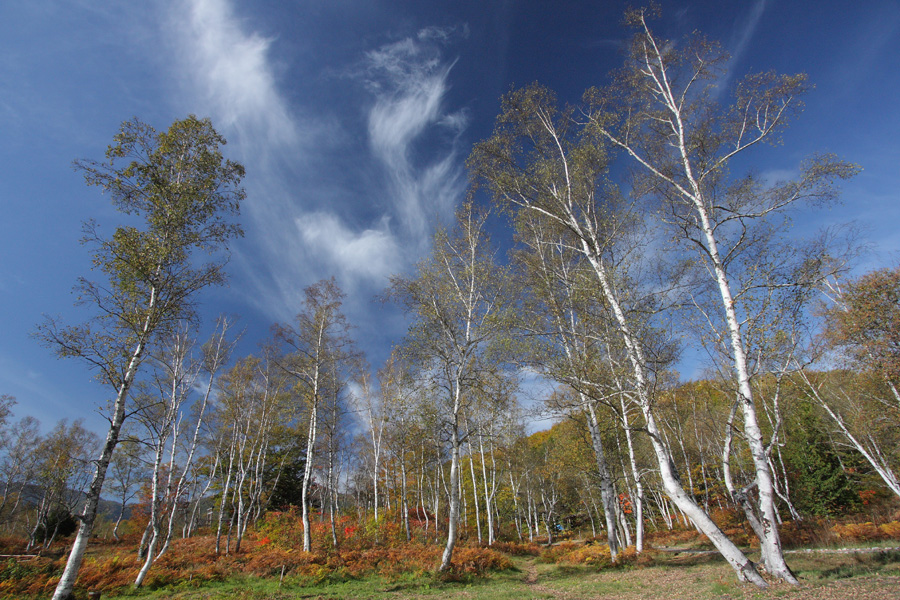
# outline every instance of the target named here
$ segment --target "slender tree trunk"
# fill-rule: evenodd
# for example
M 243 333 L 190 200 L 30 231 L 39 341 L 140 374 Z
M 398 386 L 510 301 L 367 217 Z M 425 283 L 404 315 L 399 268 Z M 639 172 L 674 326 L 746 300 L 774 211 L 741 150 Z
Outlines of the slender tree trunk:
M 587 407 L 588 425 L 590 434 L 601 487 L 601 498 L 604 508 L 604 513 L 607 530 L 607 540 L 612 562 L 617 561 L 619 546 L 616 531 L 616 518 L 617 496 L 607 462 L 600 431 L 599 423 L 593 403 L 587 398 L 581 395 L 582 406 Z
M 125 404 L 144 352 L 146 343 L 152 325 L 149 314 L 144 322 L 139 341 L 132 353 L 123 380 L 118 386 L 116 398 L 113 405 L 113 412 L 106 439 L 97 462 L 95 473 L 88 490 L 79 528 L 62 575 L 53 595 L 53 600 L 67 600 L 71 595 L 96 519 L 101 494 L 109 464 L 118 441 L 121 428 L 125 418 Z M 156 305 L 156 288 L 151 291 L 151 297 L 148 308 L 148 312 L 154 312 Z
M 222 492 L 217 523 L 217 528 L 215 549 L 216 555 L 220 554 L 221 550 L 220 546 L 224 516 L 228 499 L 233 472 L 236 448 L 236 441 L 237 431 L 233 429 L 229 457 L 229 463 Z M 226 548 L 226 555 L 230 548 Z
M 407 542 L 411 541 L 411 535 L 409 517 L 409 513 L 406 466 L 405 449 L 401 444 L 399 460 L 401 472 L 401 500 L 400 507 L 403 517 L 404 529 Z
M 470 472 L 473 489 L 473 498 L 475 511 L 477 536 L 479 544 L 483 543 L 482 536 L 480 510 L 478 495 L 479 495 L 478 484 L 476 477 L 474 466 L 474 456 L 471 444 L 467 442 L 469 451 L 468 453 Z
M 553 543 L 553 535 L 551 527 L 552 517 L 553 513 L 552 508 L 552 504 L 548 503 L 547 495 L 543 487 L 541 489 L 541 499 L 544 510 L 543 513 L 543 518 L 547 535 L 547 542 L 546 544 L 549 548 Z
M 505 453 L 508 473 L 509 477 L 511 494 L 514 506 L 514 523 L 516 528 L 517 536 L 521 543 L 523 540 L 523 534 L 521 528 L 521 511 L 518 498 L 521 487 L 521 479 L 518 487 L 515 483 L 511 461 L 508 453 Z
M 189 537 L 195 528 L 193 527 L 199 507 L 201 501 L 211 486 L 215 478 L 220 460 L 220 453 L 218 449 L 216 449 L 215 454 L 214 463 L 208 480 L 202 491 L 197 494 L 197 498 L 193 505 L 187 527 L 185 537 Z
M 332 445 L 329 443 L 329 451 L 327 473 L 327 482 L 329 501 L 329 520 L 333 546 L 336 550 L 338 546 L 338 541 L 336 531 L 334 497 L 334 489 L 335 485 L 334 478 L 334 454 Z
M 630 469 L 634 483 L 635 490 L 634 499 L 636 530 L 636 551 L 639 555 L 643 550 L 644 526 L 644 492 L 640 474 L 637 464 L 633 441 L 633 434 L 630 423 L 628 408 L 626 404 L 624 395 L 620 395 L 621 415 L 627 443 Z
M 449 500 L 449 510 L 447 540 L 445 548 L 443 552 L 439 572 L 447 571 L 451 566 L 452 555 L 457 541 L 460 507 L 460 478 L 459 473 L 460 445 L 458 417 L 455 413 L 454 421 L 451 425 L 451 464 L 449 476 L 450 481 Z M 458 397 L 456 401 L 458 407 Z
M 487 523 L 488 541 L 489 546 L 493 544 L 494 540 L 494 526 L 492 504 L 493 495 L 489 488 L 488 480 L 485 461 L 485 454 L 483 440 L 483 434 L 479 432 L 479 451 L 481 462 L 485 503 L 485 511 Z
M 134 587 L 139 589 L 156 557 L 155 554 L 160 535 L 162 503 L 165 499 L 161 499 L 159 491 L 160 485 L 160 470 L 170 427 L 175 427 L 173 411 L 176 404 L 177 377 L 173 377 L 172 389 L 170 403 L 167 409 L 166 416 L 159 433 L 151 478 L 150 503 L 151 510 L 146 533 L 149 538 L 144 555 L 144 562 L 135 580 Z M 173 439 L 172 453 L 174 457 L 175 448 Z M 171 480 L 171 468 L 168 475 Z
M 311 552 L 311 527 L 309 515 L 309 493 L 312 476 L 312 466 L 314 458 L 314 447 L 316 438 L 317 416 L 317 402 L 314 390 L 314 397 L 312 401 L 305 462 L 301 496 L 302 509 L 303 547 L 303 552 Z

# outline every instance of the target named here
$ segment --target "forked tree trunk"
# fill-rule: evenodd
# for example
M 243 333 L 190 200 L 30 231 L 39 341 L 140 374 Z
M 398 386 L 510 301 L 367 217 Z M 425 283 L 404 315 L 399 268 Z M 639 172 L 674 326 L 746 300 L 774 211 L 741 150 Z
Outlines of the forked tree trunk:
M 698 201 L 696 207 L 707 243 L 707 249 L 713 264 L 716 281 L 719 287 L 730 337 L 734 369 L 738 385 L 738 399 L 744 418 L 744 434 L 753 460 L 758 497 L 758 513 L 761 557 L 766 570 L 773 575 L 791 584 L 798 585 L 798 580 L 785 562 L 778 527 L 775 506 L 774 482 L 769 467 L 768 457 L 760 429 L 750 382 L 749 370 L 734 301 L 724 267 L 719 256 L 714 232 L 704 206 Z
M 684 490 L 672 468 L 673 463 L 671 453 L 666 445 L 652 409 L 652 403 L 649 392 L 644 351 L 639 339 L 632 334 L 630 325 L 610 283 L 604 266 L 592 253 L 583 239 L 587 257 L 594 269 L 604 295 L 612 310 L 624 343 L 634 376 L 637 395 L 660 472 L 660 476 L 667 493 L 676 505 L 715 546 L 736 572 L 740 580 L 752 583 L 760 587 L 767 587 L 765 580 L 761 577 L 755 566 Z

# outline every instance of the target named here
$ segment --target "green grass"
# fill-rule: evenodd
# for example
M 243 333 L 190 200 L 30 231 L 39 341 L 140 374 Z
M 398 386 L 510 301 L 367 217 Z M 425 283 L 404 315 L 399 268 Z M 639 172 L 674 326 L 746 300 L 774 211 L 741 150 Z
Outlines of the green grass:
M 307 599 L 410 600 L 414 599 L 485 600 L 577 599 L 586 598 L 629 600 L 653 598 L 704 600 L 740 599 L 767 600 L 774 598 L 821 600 L 824 591 L 840 585 L 841 592 L 900 589 L 900 551 L 866 554 L 826 554 L 792 555 L 788 560 L 803 583 L 799 589 L 781 584 L 764 591 L 738 583 L 732 571 L 721 558 L 707 555 L 658 555 L 651 566 L 632 566 L 599 570 L 595 567 L 548 564 L 531 557 L 513 557 L 515 568 L 481 577 L 470 577 L 452 581 L 431 573 L 405 575 L 390 579 L 375 577 L 319 582 L 286 576 L 281 586 L 277 578 L 236 577 L 220 582 L 184 582 L 155 589 L 127 590 L 103 593 L 103 600 L 292 600 Z M 78 598 L 84 598 L 85 591 L 80 591 Z
M 511 571 L 471 581 L 446 582 L 433 575 L 401 578 L 390 581 L 375 577 L 331 583 L 309 583 L 286 578 L 280 587 L 276 580 L 250 578 L 205 584 L 201 587 L 191 587 L 187 584 L 150 590 L 129 590 L 107 595 L 103 593 L 103 599 L 180 600 L 290 600 L 308 598 L 322 599 L 417 598 L 489 598 L 501 600 L 522 600 L 523 586 L 519 572 Z M 527 598 L 540 597 L 528 595 Z

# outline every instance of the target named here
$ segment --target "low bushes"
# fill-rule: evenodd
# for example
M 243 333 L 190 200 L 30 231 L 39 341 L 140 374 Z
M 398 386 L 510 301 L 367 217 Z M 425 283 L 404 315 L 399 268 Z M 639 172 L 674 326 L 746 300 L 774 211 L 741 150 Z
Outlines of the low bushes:
M 570 542 L 566 542 L 544 549 L 539 558 L 544 562 L 560 564 L 591 566 L 599 569 L 636 563 L 639 557 L 634 546 L 621 549 L 615 562 L 613 562 L 607 545 L 598 543 L 579 544 Z M 644 553 L 649 557 L 650 553 Z
M 895 521 L 876 525 L 872 522 L 860 523 L 837 524 L 831 527 L 831 531 L 840 539 L 856 542 L 862 542 L 892 540 L 900 540 L 900 522 Z
M 144 585 L 150 589 L 174 587 L 197 587 L 206 582 L 221 581 L 234 577 L 279 578 L 283 575 L 295 581 L 318 583 L 376 576 L 391 580 L 411 575 L 423 575 L 433 572 L 439 563 L 443 546 L 417 543 L 388 544 L 302 552 L 296 544 L 289 548 L 286 540 L 276 543 L 270 538 L 256 536 L 246 538 L 241 552 L 217 556 L 214 551 L 215 540 L 212 536 L 196 537 L 184 540 L 174 540 L 168 552 L 153 565 Z M 77 588 L 110 592 L 131 587 L 141 564 L 134 549 L 119 546 L 99 545 L 90 549 L 80 571 Z M 38 558 L 25 561 L 10 560 L 0 563 L 0 598 L 45 597 L 51 595 L 64 566 L 65 556 L 58 558 Z M 464 579 L 514 567 L 509 558 L 494 549 L 459 545 L 455 550 L 450 573 L 442 575 L 442 579 Z
M 493 549 L 506 554 L 514 556 L 539 556 L 541 553 L 541 547 L 537 544 L 531 542 L 525 543 L 499 541 L 494 543 L 491 547 Z

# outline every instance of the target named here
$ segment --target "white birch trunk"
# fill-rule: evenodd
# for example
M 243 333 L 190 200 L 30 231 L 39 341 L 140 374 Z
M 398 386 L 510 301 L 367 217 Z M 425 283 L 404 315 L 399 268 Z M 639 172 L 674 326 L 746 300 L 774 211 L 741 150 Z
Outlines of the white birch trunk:
M 118 387 L 106 439 L 97 462 L 96 470 L 88 490 L 79 528 L 65 567 L 53 595 L 53 600 L 67 600 L 71 595 L 95 522 L 103 485 L 111 458 L 118 441 L 120 431 L 125 418 L 125 403 L 142 359 L 151 330 L 151 321 L 149 313 L 144 322 L 138 341 L 130 356 L 124 376 Z M 157 300 L 157 289 L 152 287 L 147 310 L 151 314 L 156 310 Z
M 439 571 L 447 571 L 451 566 L 452 554 L 458 538 L 458 528 L 460 508 L 460 478 L 459 474 L 460 448 L 458 417 L 454 415 L 454 421 L 451 425 L 451 464 L 449 476 L 450 481 L 448 526 L 447 541 L 443 552 Z M 459 393 L 457 387 L 457 398 Z
M 841 415 L 835 410 L 831 406 L 819 392 L 815 385 L 810 381 L 804 372 L 800 370 L 801 377 L 803 378 L 810 395 L 821 405 L 838 426 L 842 433 L 854 447 L 867 461 L 883 480 L 891 492 L 900 498 L 900 480 L 887 463 L 868 449 L 847 427 Z
M 309 493 L 312 476 L 312 466 L 314 458 L 314 449 L 316 437 L 317 417 L 317 403 L 314 395 L 311 408 L 303 479 L 301 495 L 302 512 L 301 516 L 303 531 L 303 552 L 311 552 L 311 526 L 309 516 Z

